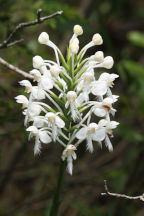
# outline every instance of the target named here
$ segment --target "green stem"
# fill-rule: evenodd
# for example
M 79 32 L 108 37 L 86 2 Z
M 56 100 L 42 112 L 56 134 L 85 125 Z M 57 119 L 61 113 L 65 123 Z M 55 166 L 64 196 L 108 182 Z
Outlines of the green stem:
M 49 216 L 57 216 L 58 214 L 59 207 L 60 203 L 60 194 L 62 186 L 63 179 L 65 167 L 65 162 L 61 160 L 59 170 L 59 174 L 58 178 L 57 185 L 54 197 L 53 198 L 53 199 L 50 212 Z

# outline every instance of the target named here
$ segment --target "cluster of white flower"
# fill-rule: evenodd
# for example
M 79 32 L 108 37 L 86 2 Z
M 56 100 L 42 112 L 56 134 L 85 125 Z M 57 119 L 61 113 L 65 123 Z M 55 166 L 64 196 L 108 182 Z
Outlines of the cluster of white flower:
M 62 160 L 67 160 L 67 171 L 72 175 L 73 162 L 76 158 L 76 154 L 75 152 L 80 143 L 86 140 L 86 147 L 89 152 L 93 152 L 93 141 L 96 141 L 101 148 L 103 140 L 107 148 L 112 151 L 113 147 L 109 138 L 112 134 L 112 130 L 118 126 L 118 122 L 110 120 L 110 115 L 114 116 L 116 111 L 113 107 L 113 104 L 117 101 L 118 96 L 112 94 L 111 89 L 114 84 L 114 80 L 119 76 L 116 74 L 110 74 L 104 71 L 112 68 L 114 62 L 111 56 L 104 57 L 104 53 L 102 51 L 98 51 L 93 55 L 87 58 L 83 58 L 86 52 L 90 47 L 103 44 L 103 40 L 100 34 L 96 33 L 92 38 L 92 40 L 79 51 L 79 41 L 78 36 L 83 35 L 83 30 L 81 26 L 75 25 L 73 29 L 74 33 L 69 43 L 66 61 L 58 47 L 49 39 L 49 35 L 45 32 L 41 33 L 38 39 L 39 44 L 44 44 L 50 47 L 54 50 L 56 61 L 46 60 L 39 56 L 35 56 L 33 59 L 33 67 L 34 69 L 29 72 L 33 75 L 33 81 L 37 83 L 34 86 L 30 81 L 26 80 L 20 81 L 20 85 L 25 86 L 25 92 L 29 94 L 29 99 L 23 95 L 16 96 L 16 101 L 22 104 L 23 112 L 25 116 L 25 122 L 26 130 L 30 132 L 29 139 L 33 137 L 35 138 L 34 154 L 40 154 L 42 143 L 47 144 L 51 142 L 57 142 L 63 146 Z M 97 123 L 90 120 L 92 119 L 96 119 Z

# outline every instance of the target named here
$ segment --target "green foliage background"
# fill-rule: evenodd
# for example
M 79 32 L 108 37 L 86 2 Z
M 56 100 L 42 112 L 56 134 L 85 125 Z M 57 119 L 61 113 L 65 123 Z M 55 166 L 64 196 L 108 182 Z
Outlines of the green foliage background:
M 64 10 L 63 15 L 47 21 L 43 24 L 27 28 L 17 34 L 15 39 L 24 38 L 25 41 L 19 45 L 0 50 L 0 56 L 12 64 L 17 65 L 23 70 L 28 71 L 32 69 L 32 57 L 35 55 L 41 55 L 44 59 L 53 58 L 53 52 L 48 48 L 38 44 L 37 39 L 38 35 L 43 31 L 47 31 L 52 39 L 64 52 L 72 33 L 73 25 L 78 24 L 82 25 L 84 29 L 84 35 L 79 39 L 82 46 L 89 41 L 93 34 L 97 32 L 101 33 L 104 39 L 104 45 L 90 50 L 88 54 L 92 54 L 97 50 L 103 50 L 106 55 L 112 55 L 115 60 L 115 65 L 111 72 L 117 72 L 120 76 L 114 88 L 114 93 L 120 95 L 120 99 L 116 106 L 118 110 L 114 119 L 120 122 L 120 125 L 115 132 L 115 136 L 112 141 L 114 146 L 114 152 L 110 154 L 104 146 L 101 151 L 95 144 L 95 151 L 92 155 L 85 151 L 84 145 L 82 145 L 78 153 L 78 159 L 74 166 L 74 173 L 72 177 L 65 174 L 65 178 L 62 196 L 62 201 L 60 209 L 62 216 L 144 216 L 144 211 L 143 202 L 139 200 L 135 201 L 108 197 L 103 197 L 99 194 L 104 191 L 103 180 L 107 178 L 110 191 L 132 195 L 139 195 L 143 193 L 144 189 L 144 76 L 144 4 L 143 0 L 78 0 L 6 0 L 0 0 L 0 41 L 3 41 L 18 23 L 35 19 L 37 9 L 42 7 L 42 14 L 47 15 L 59 10 Z M 0 118 L 1 122 L 0 135 L 0 215 L 29 216 L 47 216 L 51 198 L 53 194 L 56 183 L 58 171 L 58 166 L 60 158 L 60 149 L 55 145 L 51 145 L 44 147 L 41 156 L 33 158 L 33 142 L 28 142 L 23 123 L 23 117 L 21 114 L 20 106 L 15 103 L 14 97 L 23 92 L 17 83 L 24 78 L 0 65 Z

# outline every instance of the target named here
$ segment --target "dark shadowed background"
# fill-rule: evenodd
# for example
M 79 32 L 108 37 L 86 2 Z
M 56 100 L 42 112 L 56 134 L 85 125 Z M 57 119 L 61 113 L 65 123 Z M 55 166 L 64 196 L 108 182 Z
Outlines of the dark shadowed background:
M 86 152 L 83 144 L 78 151 L 78 159 L 74 165 L 74 172 L 72 177 L 65 173 L 65 178 L 62 193 L 62 203 L 60 209 L 62 216 L 144 216 L 144 202 L 137 200 L 131 200 L 109 197 L 102 197 L 100 192 L 104 192 L 104 179 L 108 179 L 108 184 L 111 191 L 131 195 L 141 195 L 144 191 L 144 0 L 138 0 L 72 0 L 0 0 L 0 43 L 4 40 L 17 24 L 21 22 L 34 20 L 36 17 L 36 12 L 38 8 L 42 8 L 42 15 L 47 15 L 59 10 L 64 10 L 63 15 L 57 17 L 47 21 L 40 25 L 29 27 L 17 33 L 15 39 L 24 38 L 24 42 L 15 46 L 0 50 L 0 56 L 9 62 L 19 67 L 27 72 L 32 69 L 32 57 L 36 55 L 40 55 L 45 59 L 53 59 L 53 52 L 49 48 L 38 44 L 37 39 L 39 34 L 43 31 L 48 32 L 52 41 L 56 43 L 64 53 L 69 39 L 72 34 L 73 25 L 78 24 L 83 25 L 84 33 L 80 38 L 80 43 L 82 46 L 90 41 L 93 34 L 99 32 L 102 36 L 104 40 L 104 45 L 90 49 L 88 55 L 92 54 L 97 50 L 103 50 L 106 55 L 112 55 L 115 61 L 115 65 L 111 72 L 118 73 L 121 77 L 116 81 L 113 93 L 120 95 L 119 102 L 116 104 L 117 112 L 114 120 L 119 121 L 121 125 L 114 132 L 114 137 L 112 141 L 114 148 L 114 152 L 110 154 L 104 146 L 102 150 L 95 145 L 95 150 L 93 154 Z M 20 105 L 15 103 L 14 97 L 23 93 L 23 89 L 17 84 L 23 77 L 1 65 L 0 66 L 0 173 L 0 215 L 21 216 L 47 216 L 50 201 L 52 197 L 56 184 L 58 172 L 58 166 L 60 159 L 61 150 L 55 143 L 44 147 L 40 156 L 34 157 L 33 152 L 34 141 L 28 142 L 28 138 L 23 123 L 24 118 L 21 113 Z

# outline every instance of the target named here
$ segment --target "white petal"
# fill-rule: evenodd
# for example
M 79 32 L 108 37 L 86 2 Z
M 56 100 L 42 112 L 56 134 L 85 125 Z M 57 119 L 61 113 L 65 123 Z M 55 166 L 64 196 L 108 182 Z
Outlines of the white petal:
M 34 99 L 40 100 L 45 99 L 45 94 L 44 90 L 41 90 L 43 89 L 36 87 L 38 86 L 34 86 L 32 89 L 32 95 Z
M 58 78 L 58 79 L 61 83 L 63 87 L 64 91 L 65 90 L 67 89 L 67 85 L 65 81 L 61 78 Z
M 104 81 L 94 81 L 92 84 L 92 89 L 91 90 L 92 94 L 100 96 L 105 95 L 107 91 L 107 83 Z
M 67 159 L 67 170 L 70 175 L 72 175 L 73 167 L 72 158 L 70 154 Z
M 109 78 L 110 74 L 105 72 L 101 74 L 99 78 L 100 81 L 105 81 L 109 80 Z
M 95 108 L 94 111 L 93 111 L 96 116 L 103 117 L 106 115 L 106 110 L 101 108 Z
M 46 91 L 53 88 L 53 83 L 52 79 L 48 76 L 45 75 L 41 77 L 41 84 L 44 90 L 46 90 Z
M 35 132 L 33 133 L 38 133 L 38 129 L 34 126 L 31 126 L 27 128 L 26 131 Z
M 113 121 L 111 121 L 109 127 L 110 125 L 111 130 L 112 129 L 116 128 L 119 124 L 119 122 Z
M 40 154 L 41 150 L 41 144 L 38 138 L 37 137 L 35 142 L 34 149 L 34 155 Z
M 65 104 L 65 108 L 67 109 L 69 105 L 69 104 L 68 100 Z
M 97 129 L 95 134 L 92 135 L 92 139 L 99 142 L 103 141 L 105 139 L 106 133 L 104 128 L 100 129 Z
M 38 116 L 40 114 L 41 110 L 41 106 L 36 104 L 32 103 L 29 108 L 28 111 L 29 115 L 32 116 Z
M 87 128 L 85 127 L 83 128 L 82 128 L 77 132 L 75 136 L 77 137 L 75 138 L 82 140 L 86 138 L 87 134 Z
M 82 80 L 78 83 L 77 87 L 77 91 L 80 91 L 83 87 L 83 80 Z
M 76 107 L 74 103 L 72 102 L 70 102 L 70 106 L 72 118 L 74 122 L 78 121 L 80 116 L 79 113 L 79 112 Z
M 63 128 L 65 125 L 65 123 L 60 117 L 56 116 L 56 124 L 59 128 Z
M 29 102 L 27 98 L 25 97 L 27 96 L 21 95 L 17 95 L 19 96 L 15 97 L 17 103 L 23 104 L 23 107 L 21 108 L 26 108 L 28 106 L 28 102 Z
M 52 137 L 54 142 L 56 142 L 56 139 L 58 135 L 58 130 L 57 126 L 53 123 L 52 124 Z
M 113 81 L 120 76 L 117 74 L 112 73 L 111 75 L 110 73 L 111 77 L 112 81 Z
M 80 93 L 80 95 L 76 98 L 75 103 L 76 103 L 76 107 L 78 107 L 82 105 L 82 104 L 85 100 L 85 98 L 84 93 Z
M 46 144 L 51 142 L 52 140 L 46 131 L 40 131 L 39 134 L 40 140 L 44 143 Z
M 102 103 L 105 105 L 108 105 L 109 106 L 114 102 L 112 98 L 110 97 L 108 97 L 104 99 Z
M 75 152 L 72 152 L 72 156 L 75 161 L 77 157 L 77 156 Z
M 30 81 L 28 80 L 23 80 L 19 82 L 21 84 L 19 85 L 31 87 L 32 86 Z
M 118 100 L 119 96 L 117 95 L 112 95 L 113 101 L 114 102 L 116 102 Z
M 105 139 L 105 144 L 107 148 L 108 146 L 109 151 L 112 152 L 113 151 L 113 147 L 110 140 L 108 136 L 106 136 Z
M 87 139 L 87 149 L 91 154 L 94 150 L 92 140 L 91 136 L 90 138 L 89 136 Z
M 26 96 L 22 95 L 19 95 L 14 98 L 18 101 L 15 102 L 20 103 L 28 103 L 28 100 Z
M 35 117 L 34 120 L 33 125 L 38 128 L 40 128 L 45 126 L 45 121 L 42 119 Z
M 106 127 L 108 123 L 109 122 L 105 119 L 101 119 L 98 123 L 99 128 L 104 127 Z

